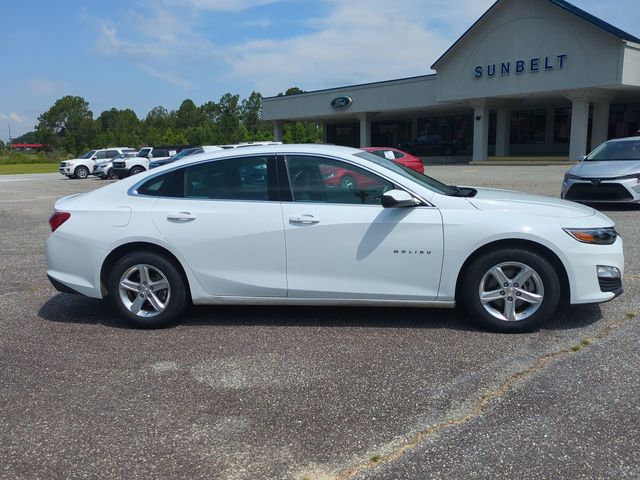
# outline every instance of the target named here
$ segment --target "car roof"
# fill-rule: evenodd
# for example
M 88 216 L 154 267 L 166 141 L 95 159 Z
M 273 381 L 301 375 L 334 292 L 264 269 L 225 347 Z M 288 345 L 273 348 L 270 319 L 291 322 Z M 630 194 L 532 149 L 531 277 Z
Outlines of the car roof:
M 629 137 L 613 139 L 608 141 L 609 142 L 613 143 L 614 142 L 635 141 L 640 141 L 640 136 L 632 136 L 634 137 Z

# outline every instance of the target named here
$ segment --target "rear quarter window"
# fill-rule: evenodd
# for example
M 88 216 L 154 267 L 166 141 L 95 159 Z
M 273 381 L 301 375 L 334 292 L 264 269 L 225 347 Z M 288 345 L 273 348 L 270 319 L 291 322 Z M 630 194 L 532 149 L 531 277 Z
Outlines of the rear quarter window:
M 149 196 L 179 198 L 184 197 L 184 175 L 185 169 L 183 168 L 177 170 L 171 171 L 152 178 L 147 181 L 138 188 L 136 192 L 140 195 Z

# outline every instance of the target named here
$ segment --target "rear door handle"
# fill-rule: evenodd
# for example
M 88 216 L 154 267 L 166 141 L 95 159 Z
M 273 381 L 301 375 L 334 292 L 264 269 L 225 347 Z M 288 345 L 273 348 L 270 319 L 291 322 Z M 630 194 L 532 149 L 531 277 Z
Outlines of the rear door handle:
M 179 212 L 177 213 L 171 213 L 167 215 L 167 220 L 174 222 L 179 222 L 184 223 L 192 221 L 196 219 L 196 217 L 189 212 Z
M 320 222 L 319 218 L 313 215 L 309 214 L 304 214 L 302 215 L 294 215 L 289 218 L 290 223 L 299 224 L 304 224 L 308 225 L 312 224 L 316 224 Z

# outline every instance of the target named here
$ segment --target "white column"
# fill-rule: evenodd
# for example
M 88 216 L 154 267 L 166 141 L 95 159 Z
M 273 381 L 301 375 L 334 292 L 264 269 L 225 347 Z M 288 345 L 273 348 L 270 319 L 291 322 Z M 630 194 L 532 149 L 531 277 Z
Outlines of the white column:
M 476 106 L 474 109 L 474 130 L 473 153 L 473 161 L 483 161 L 487 160 L 488 156 L 489 119 L 489 108 L 486 106 Z
M 508 156 L 510 153 L 510 139 L 511 117 L 511 111 L 502 107 L 497 112 L 496 139 L 496 156 L 501 157 Z
M 273 121 L 273 129 L 274 141 L 278 142 L 282 142 L 283 140 L 283 128 L 284 122 L 280 121 Z
M 592 149 L 594 149 L 598 146 L 606 141 L 608 137 L 609 117 L 610 106 L 609 102 L 594 102 L 593 111 L 593 119 L 591 145 Z
M 366 113 L 358 115 L 360 122 L 360 148 L 363 148 L 371 146 L 371 126 L 370 115 Z
M 572 116 L 571 123 L 570 146 L 570 152 L 569 157 L 571 161 L 580 161 L 586 155 L 587 151 L 588 124 L 589 110 L 590 103 L 588 99 L 574 99 L 572 103 Z

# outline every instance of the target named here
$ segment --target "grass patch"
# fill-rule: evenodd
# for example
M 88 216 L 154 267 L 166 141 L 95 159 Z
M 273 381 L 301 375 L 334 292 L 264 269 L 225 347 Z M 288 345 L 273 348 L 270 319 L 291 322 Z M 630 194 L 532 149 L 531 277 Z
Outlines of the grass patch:
M 580 345 L 576 345 L 571 348 L 571 349 L 573 352 L 577 352 L 581 350 L 581 346 Z
M 581 345 L 585 347 L 589 345 L 590 345 L 590 341 L 587 339 L 583 339 L 581 343 Z
M 381 458 L 382 457 L 378 454 L 376 454 L 372 456 L 370 460 L 372 461 L 370 462 L 376 463 L 380 462 Z
M 629 312 L 625 314 L 626 317 L 630 319 L 634 319 L 637 315 L 637 314 L 633 312 Z
M 56 163 L 35 164 L 14 164 L 4 165 L 0 164 L 0 175 L 13 174 L 47 173 L 58 172 L 59 170 L 59 165 L 56 161 Z

